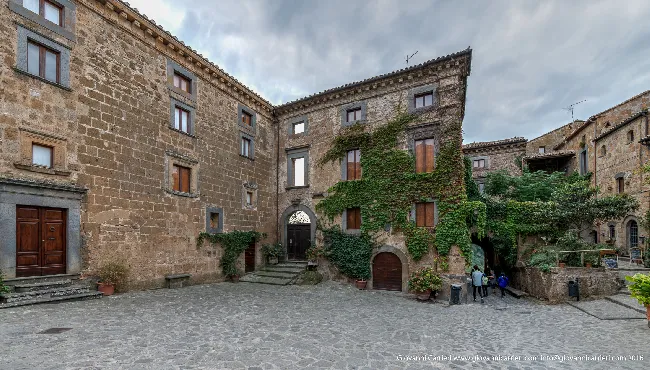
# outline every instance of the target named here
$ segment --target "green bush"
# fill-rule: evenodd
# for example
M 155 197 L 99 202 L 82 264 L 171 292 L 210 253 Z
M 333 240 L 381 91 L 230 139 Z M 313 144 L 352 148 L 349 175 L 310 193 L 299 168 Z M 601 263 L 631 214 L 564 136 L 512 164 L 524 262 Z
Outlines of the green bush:
M 111 284 L 119 288 L 123 288 L 127 281 L 129 273 L 129 268 L 124 263 L 120 262 L 110 262 L 99 268 L 99 273 L 100 283 Z
M 423 292 L 430 290 L 434 291 L 440 289 L 442 285 L 442 280 L 439 275 L 435 273 L 433 269 L 429 267 L 425 267 L 420 269 L 413 272 L 408 282 L 410 291 Z
M 4 276 L 2 273 L 2 271 L 0 271 L 0 293 L 7 293 L 10 291 L 9 287 L 4 284 Z
M 628 286 L 629 291 L 631 292 L 631 296 L 637 299 L 640 304 L 644 306 L 650 306 L 650 274 L 642 274 L 638 273 L 631 277 L 626 275 L 626 280 L 634 283 Z
M 549 272 L 551 268 L 556 266 L 557 262 L 555 252 L 550 250 L 545 250 L 533 253 L 530 258 L 529 265 L 532 266 L 537 267 L 541 270 L 545 272 Z
M 224 252 L 220 262 L 223 275 L 229 277 L 239 275 L 236 265 L 237 260 L 242 253 L 252 244 L 266 237 L 266 234 L 255 231 L 241 231 L 235 230 L 231 232 L 218 234 L 212 234 L 201 232 L 197 238 L 197 248 L 201 248 L 205 240 L 209 241 L 212 246 L 219 244 L 224 248 Z
M 272 257 L 279 257 L 283 255 L 284 253 L 284 249 L 281 243 L 277 243 L 273 244 L 266 244 L 262 246 L 261 251 L 263 255 L 265 258 Z

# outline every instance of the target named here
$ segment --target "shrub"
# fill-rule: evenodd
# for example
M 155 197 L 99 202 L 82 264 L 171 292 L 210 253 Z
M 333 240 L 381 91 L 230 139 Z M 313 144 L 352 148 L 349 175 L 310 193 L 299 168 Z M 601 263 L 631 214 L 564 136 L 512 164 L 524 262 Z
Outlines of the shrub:
M 117 287 L 123 286 L 126 282 L 128 277 L 129 271 L 128 267 L 122 263 L 118 262 L 111 262 L 102 266 L 99 271 L 100 282 L 102 283 L 115 285 Z
M 7 293 L 10 291 L 9 287 L 4 284 L 4 276 L 2 273 L 2 271 L 0 271 L 0 293 Z
M 306 252 L 306 256 L 309 261 L 316 261 L 319 257 L 323 257 L 325 255 L 325 251 L 323 247 L 322 246 L 312 245 Z
M 531 256 L 529 262 L 530 267 L 531 266 L 537 267 L 541 270 L 545 272 L 549 272 L 551 267 L 555 267 L 557 263 L 556 256 L 554 252 L 550 250 L 542 250 L 544 251 L 534 252 Z
M 354 235 L 343 233 L 337 226 L 330 229 L 324 229 L 323 233 L 326 240 L 326 250 L 329 261 L 343 274 L 349 277 L 357 279 L 370 279 L 370 262 L 373 248 L 373 244 L 370 236 L 366 233 L 362 233 L 358 235 Z
M 637 299 L 640 304 L 644 306 L 650 306 L 650 274 L 644 274 L 638 273 L 631 277 L 626 275 L 626 279 L 634 284 L 627 286 L 630 292 L 632 297 Z
M 272 257 L 279 257 L 283 255 L 284 253 L 284 249 L 281 243 L 277 243 L 273 244 L 266 244 L 262 246 L 261 251 L 263 255 L 265 258 Z
M 409 280 L 409 289 L 416 292 L 424 292 L 428 290 L 439 290 L 442 285 L 442 280 L 438 274 L 430 267 L 425 267 L 413 272 Z

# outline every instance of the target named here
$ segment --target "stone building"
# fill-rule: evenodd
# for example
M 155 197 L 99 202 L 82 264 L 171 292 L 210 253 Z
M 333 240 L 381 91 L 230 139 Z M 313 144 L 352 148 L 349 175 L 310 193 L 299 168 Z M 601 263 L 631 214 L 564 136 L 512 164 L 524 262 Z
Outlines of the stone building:
M 472 167 L 472 175 L 479 187 L 479 191 L 483 192 L 485 180 L 488 173 L 503 170 L 507 171 L 510 175 L 516 175 L 521 174 L 521 166 L 520 161 L 526 154 L 527 139 L 520 137 L 514 137 L 509 139 L 485 142 L 475 142 L 463 145 L 463 154 L 470 159 Z
M 333 167 L 318 169 L 315 164 L 338 129 L 349 124 L 374 125 L 388 117 L 396 103 L 414 109 L 420 98 L 427 107 L 429 124 L 419 128 L 409 138 L 441 140 L 440 128 L 461 129 L 471 57 L 470 49 L 402 70 L 349 84 L 276 107 L 125 3 L 117 0 L 0 0 L 0 35 L 5 42 L 0 54 L 0 268 L 6 277 L 91 273 L 109 261 L 123 261 L 131 267 L 131 288 L 162 287 L 166 273 L 191 273 L 193 283 L 221 280 L 220 249 L 196 248 L 198 233 L 255 230 L 267 233 L 266 243 L 278 240 L 288 246 L 290 258 L 303 258 L 305 249 L 315 238 L 316 215 L 313 206 L 332 184 L 345 178 L 345 171 Z M 410 267 L 402 245 L 398 241 L 385 249 L 398 259 L 402 287 Z M 245 263 L 248 270 L 263 264 L 258 245 L 251 246 Z

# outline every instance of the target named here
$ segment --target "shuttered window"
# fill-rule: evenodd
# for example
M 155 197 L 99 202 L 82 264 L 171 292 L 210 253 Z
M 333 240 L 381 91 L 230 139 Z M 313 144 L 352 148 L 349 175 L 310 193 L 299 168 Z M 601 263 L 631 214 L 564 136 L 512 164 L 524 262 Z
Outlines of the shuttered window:
M 347 223 L 346 228 L 349 230 L 356 230 L 360 229 L 361 221 L 360 208 L 350 208 L 346 210 L 347 218 Z
M 249 126 L 252 126 L 252 115 L 246 112 L 242 112 L 242 123 Z
M 173 81 L 173 85 L 183 91 L 188 92 L 186 93 L 191 93 L 191 80 L 184 76 L 176 72 L 174 72 Z
M 190 181 L 191 169 L 189 168 L 176 165 L 173 165 L 172 175 L 173 189 L 175 191 L 186 193 L 190 193 Z
M 425 203 L 416 203 L 416 213 L 415 217 L 416 221 L 416 226 L 421 227 L 435 227 L 435 204 L 432 202 L 427 202 Z
M 361 170 L 360 155 L 360 151 L 360 149 L 352 150 L 348 151 L 347 156 L 347 180 L 356 180 L 361 179 Z
M 433 171 L 434 167 L 434 141 L 431 137 L 430 139 L 416 140 L 415 143 L 416 169 L 416 173 L 428 173 Z

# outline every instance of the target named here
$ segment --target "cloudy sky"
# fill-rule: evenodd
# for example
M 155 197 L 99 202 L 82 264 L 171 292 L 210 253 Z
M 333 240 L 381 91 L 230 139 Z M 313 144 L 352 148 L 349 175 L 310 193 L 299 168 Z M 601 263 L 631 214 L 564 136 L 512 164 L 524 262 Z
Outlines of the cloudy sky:
M 465 142 L 494 140 L 516 136 L 524 136 L 531 139 L 570 121 L 572 115 L 562 108 L 579 101 L 588 100 L 575 108 L 575 119 L 584 119 L 643 91 L 650 89 L 650 0 L 573 1 L 507 1 L 279 0 L 131 0 L 130 4 L 198 51 L 274 104 L 279 104 L 326 89 L 405 67 L 405 56 L 418 51 L 412 62 L 418 63 L 471 47 L 473 51 L 472 72 L 468 84 L 467 111 L 464 123 Z

